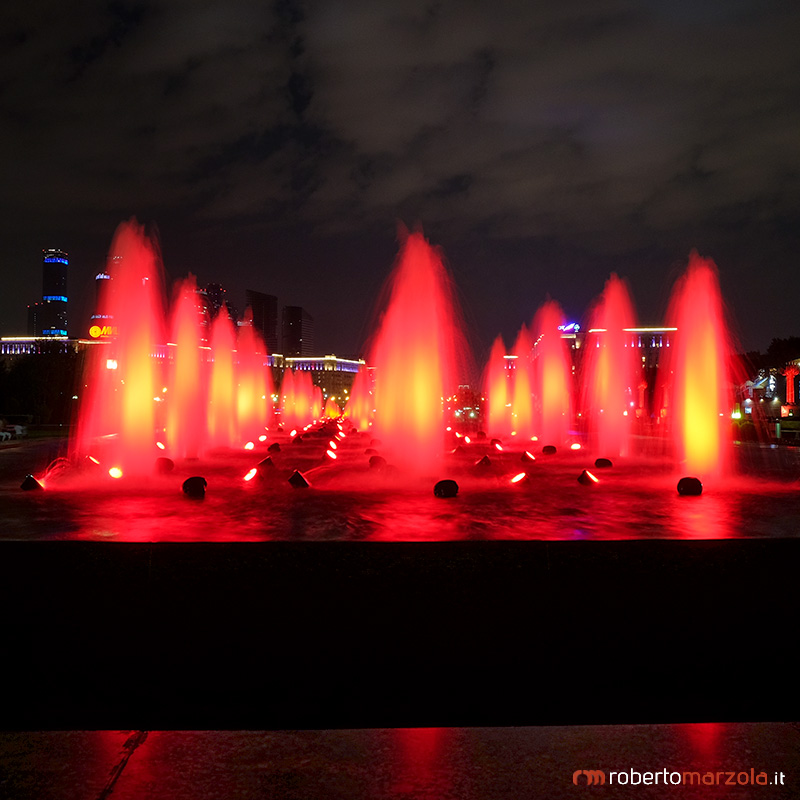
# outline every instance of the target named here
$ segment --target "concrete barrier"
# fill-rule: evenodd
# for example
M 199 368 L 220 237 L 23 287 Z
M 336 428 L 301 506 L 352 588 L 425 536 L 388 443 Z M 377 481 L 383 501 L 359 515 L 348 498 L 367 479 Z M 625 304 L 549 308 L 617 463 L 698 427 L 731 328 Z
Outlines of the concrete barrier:
M 5 671 L 2 727 L 11 729 L 78 728 L 311 728 L 784 720 L 799 718 L 796 656 L 798 539 L 709 541 L 451 542 L 429 543 L 173 543 L 3 542 L 0 561 L 0 632 Z

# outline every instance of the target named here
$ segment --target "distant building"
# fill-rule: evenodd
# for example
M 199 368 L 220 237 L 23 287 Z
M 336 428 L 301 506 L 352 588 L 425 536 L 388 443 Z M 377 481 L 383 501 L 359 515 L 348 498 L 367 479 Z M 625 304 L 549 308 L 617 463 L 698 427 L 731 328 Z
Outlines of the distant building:
M 209 312 L 212 319 L 215 318 L 220 309 L 226 301 L 226 291 L 222 285 L 217 283 L 209 283 L 205 288 L 204 293 L 208 302 Z
M 283 355 L 288 358 L 297 357 L 308 357 L 312 355 L 314 350 L 314 329 L 313 318 L 304 308 L 293 306 L 285 306 L 282 312 L 282 345 Z
M 60 249 L 48 249 L 43 251 L 42 294 L 42 301 L 28 306 L 28 332 L 30 336 L 51 336 L 66 337 L 68 333 L 67 312 L 68 303 L 67 286 L 67 276 L 69 263 L 68 254 Z
M 252 324 L 262 337 L 265 344 L 267 353 L 278 353 L 278 302 L 277 297 L 253 290 L 246 290 L 246 304 L 252 310 Z
M 362 370 L 368 369 L 363 359 L 350 359 L 338 358 L 334 355 L 326 355 L 322 357 L 286 357 L 283 361 L 283 368 L 312 373 L 312 383 L 322 389 L 324 398 L 334 397 L 342 408 L 347 400 L 357 374 Z

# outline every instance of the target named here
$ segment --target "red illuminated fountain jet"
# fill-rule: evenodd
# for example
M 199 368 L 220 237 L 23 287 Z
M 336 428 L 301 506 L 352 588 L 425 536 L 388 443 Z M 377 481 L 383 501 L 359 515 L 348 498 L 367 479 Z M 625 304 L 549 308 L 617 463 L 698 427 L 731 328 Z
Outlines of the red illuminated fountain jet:
M 393 462 L 406 471 L 424 475 L 434 468 L 444 449 L 444 421 L 443 402 L 457 387 L 457 358 L 464 353 L 463 337 L 457 324 L 450 280 L 438 251 L 430 246 L 421 233 L 408 233 L 387 286 L 387 302 L 374 343 L 371 361 L 375 368 L 375 387 L 376 431 Z

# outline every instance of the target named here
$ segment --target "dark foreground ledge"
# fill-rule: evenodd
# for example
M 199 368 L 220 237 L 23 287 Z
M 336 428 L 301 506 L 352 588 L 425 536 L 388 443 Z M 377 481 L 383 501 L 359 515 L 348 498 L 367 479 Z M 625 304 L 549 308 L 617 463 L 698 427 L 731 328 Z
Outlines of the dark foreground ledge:
M 353 543 L 167 543 L 7 542 L 0 547 L 0 615 L 4 667 L 2 727 L 9 729 L 82 728 L 321 728 L 713 721 L 776 721 L 800 718 L 796 656 L 800 539 L 708 541 Z

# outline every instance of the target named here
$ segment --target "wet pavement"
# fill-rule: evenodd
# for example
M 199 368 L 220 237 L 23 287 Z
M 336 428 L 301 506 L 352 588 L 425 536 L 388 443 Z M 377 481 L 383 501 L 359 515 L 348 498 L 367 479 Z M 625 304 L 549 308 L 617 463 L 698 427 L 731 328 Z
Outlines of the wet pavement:
M 800 726 L 786 723 L 709 724 L 488 728 L 377 729 L 280 731 L 81 731 L 0 733 L 0 798 L 48 800 L 139 800 L 143 798 L 182 800 L 273 798 L 286 799 L 385 800 L 506 800 L 580 797 L 588 794 L 618 798 L 800 798 Z M 606 785 L 587 787 L 582 776 L 577 786 L 572 782 L 576 770 L 603 770 Z

